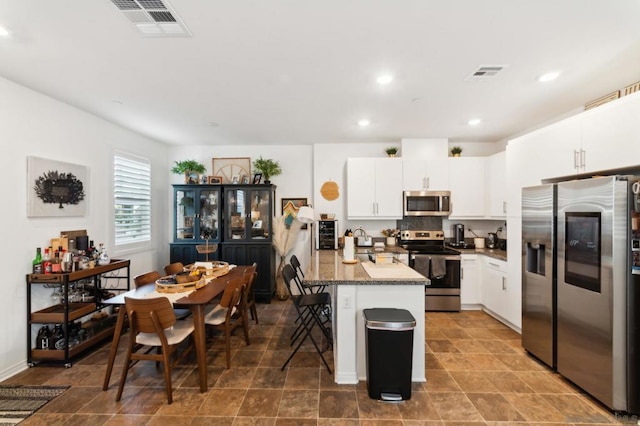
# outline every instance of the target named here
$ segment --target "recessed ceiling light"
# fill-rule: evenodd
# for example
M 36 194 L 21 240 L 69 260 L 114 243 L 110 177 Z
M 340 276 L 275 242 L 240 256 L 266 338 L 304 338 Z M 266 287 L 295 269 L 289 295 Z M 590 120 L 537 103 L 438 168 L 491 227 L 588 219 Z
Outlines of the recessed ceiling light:
M 11 34 L 11 32 L 6 28 L 2 26 L 0 26 L 0 37 L 4 37 L 8 38 Z
M 386 74 L 384 75 L 380 75 L 376 80 L 378 84 L 383 85 L 389 84 L 392 80 L 393 82 L 393 77 L 390 75 Z
M 468 121 L 468 125 L 472 126 L 476 126 L 480 124 L 482 119 L 476 118 Z
M 362 119 L 358 121 L 358 125 L 361 127 L 366 127 L 370 125 L 370 121 L 366 119 Z
M 550 73 L 546 73 L 540 76 L 538 79 L 539 82 L 547 82 L 557 79 L 560 74 L 560 72 L 548 72 Z

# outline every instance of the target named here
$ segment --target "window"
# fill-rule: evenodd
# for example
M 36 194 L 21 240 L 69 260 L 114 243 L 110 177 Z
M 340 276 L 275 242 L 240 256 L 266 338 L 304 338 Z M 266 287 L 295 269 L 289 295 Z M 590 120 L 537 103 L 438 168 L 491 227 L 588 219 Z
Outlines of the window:
M 146 159 L 122 154 L 114 154 L 114 231 L 114 242 L 116 246 L 121 246 L 136 243 L 147 242 L 151 240 L 151 170 L 150 161 Z

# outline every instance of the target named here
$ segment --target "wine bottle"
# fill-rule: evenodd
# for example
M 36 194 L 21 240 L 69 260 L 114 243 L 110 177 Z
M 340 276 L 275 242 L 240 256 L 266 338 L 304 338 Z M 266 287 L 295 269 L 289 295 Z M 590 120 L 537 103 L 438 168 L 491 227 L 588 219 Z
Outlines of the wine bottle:
M 41 249 L 42 248 L 38 247 L 36 253 L 36 255 L 32 262 L 32 273 L 36 274 L 40 274 L 43 272 L 42 257 Z

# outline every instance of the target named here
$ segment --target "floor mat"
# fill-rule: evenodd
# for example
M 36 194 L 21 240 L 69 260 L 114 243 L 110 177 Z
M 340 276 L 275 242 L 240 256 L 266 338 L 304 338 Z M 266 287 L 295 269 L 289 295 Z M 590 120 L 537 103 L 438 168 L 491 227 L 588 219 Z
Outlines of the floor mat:
M 18 424 L 54 398 L 62 394 L 70 386 L 60 386 L 12 385 L 0 385 L 0 425 L 5 425 Z

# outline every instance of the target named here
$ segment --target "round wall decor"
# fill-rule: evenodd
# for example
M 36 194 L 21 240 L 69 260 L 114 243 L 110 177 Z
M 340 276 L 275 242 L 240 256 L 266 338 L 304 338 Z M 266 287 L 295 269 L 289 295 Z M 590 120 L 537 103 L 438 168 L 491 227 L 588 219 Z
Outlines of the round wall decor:
M 322 186 L 320 190 L 321 195 L 327 200 L 330 201 L 336 200 L 339 196 L 339 188 L 336 182 L 332 181 L 326 181 Z

